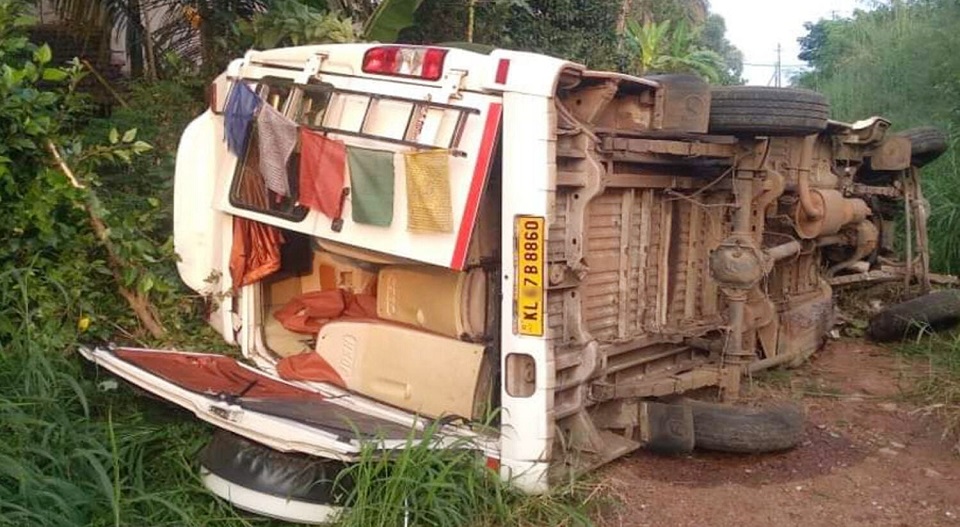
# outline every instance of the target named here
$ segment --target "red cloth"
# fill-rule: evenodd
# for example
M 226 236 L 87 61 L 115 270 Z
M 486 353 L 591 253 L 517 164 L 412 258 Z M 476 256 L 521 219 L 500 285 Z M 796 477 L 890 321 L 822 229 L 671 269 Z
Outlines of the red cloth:
M 287 380 L 295 380 L 330 383 L 340 387 L 346 388 L 346 383 L 334 368 L 318 354 L 310 352 L 286 357 L 277 362 L 277 372 L 280 377 Z
M 316 335 L 325 324 L 333 319 L 354 318 L 368 319 L 377 317 L 376 296 L 363 294 L 357 295 L 345 290 L 338 290 L 319 291 L 306 293 L 294 298 L 281 308 L 276 311 L 273 316 L 287 329 L 294 332 Z
M 283 242 L 283 237 L 279 229 L 269 225 L 238 217 L 233 218 L 233 240 L 229 265 L 234 289 L 256 282 L 277 271 L 281 265 L 280 247 Z
M 345 178 L 346 146 L 342 141 L 330 139 L 320 134 L 301 127 L 300 137 L 301 147 L 299 174 L 299 202 L 303 205 L 317 210 L 333 220 L 342 216 L 342 196 Z
M 256 372 L 242 366 L 235 360 L 226 356 L 208 355 L 174 352 L 150 351 L 126 348 L 119 348 L 114 353 L 120 358 L 185 389 L 202 394 L 224 394 L 254 398 L 285 398 L 301 400 L 323 400 L 322 395 L 289 385 Z

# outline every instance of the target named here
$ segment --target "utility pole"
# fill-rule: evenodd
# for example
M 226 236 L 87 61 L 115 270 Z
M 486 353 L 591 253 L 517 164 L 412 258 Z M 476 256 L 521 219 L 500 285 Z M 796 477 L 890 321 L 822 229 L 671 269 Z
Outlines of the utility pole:
M 779 88 L 782 86 L 782 82 L 781 77 L 782 77 L 781 70 L 782 65 L 781 58 L 781 54 L 782 48 L 780 43 L 778 43 L 777 48 L 777 58 L 775 70 L 775 86 Z

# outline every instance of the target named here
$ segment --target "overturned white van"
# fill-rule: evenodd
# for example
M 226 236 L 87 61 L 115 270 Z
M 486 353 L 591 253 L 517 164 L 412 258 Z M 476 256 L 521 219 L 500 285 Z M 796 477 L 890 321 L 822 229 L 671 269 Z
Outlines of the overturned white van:
M 470 437 L 501 475 L 528 492 L 543 492 L 558 473 L 590 469 L 646 445 L 663 449 L 717 448 L 744 452 L 792 447 L 800 435 L 798 415 L 780 416 L 758 436 L 698 425 L 697 412 L 727 413 L 726 407 L 665 404 L 666 398 L 688 392 L 733 401 L 746 373 L 802 361 L 820 347 L 833 322 L 832 281 L 866 276 L 893 260 L 893 214 L 920 191 L 910 139 L 887 133 L 888 122 L 878 118 L 850 125 L 829 120 L 825 98 L 803 90 L 744 87 L 711 89 L 697 78 L 675 75 L 641 78 L 601 71 L 542 55 L 496 49 L 483 53 L 451 47 L 348 44 L 251 51 L 212 83 L 210 108 L 184 131 L 176 162 L 174 237 L 186 285 L 210 298 L 209 321 L 246 360 L 211 354 L 125 348 L 84 349 L 83 354 L 108 370 L 254 445 L 349 463 L 369 441 L 385 449 L 402 447 L 409 431 L 439 420 L 443 438 Z M 210 488 L 246 508 L 290 519 L 323 521 L 335 508 L 291 497 L 287 489 L 253 488 L 212 469 L 205 477 Z M 925 213 L 906 205 L 918 243 L 913 251 L 925 255 Z M 904 267 L 923 282 L 926 258 Z

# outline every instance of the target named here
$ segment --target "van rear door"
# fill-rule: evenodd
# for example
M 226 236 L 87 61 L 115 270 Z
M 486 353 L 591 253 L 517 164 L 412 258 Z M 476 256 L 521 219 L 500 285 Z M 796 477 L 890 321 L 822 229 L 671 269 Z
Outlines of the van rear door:
M 153 394 L 189 410 L 202 420 L 280 451 L 298 452 L 347 461 L 353 460 L 366 442 L 375 442 L 383 449 L 402 448 L 424 423 L 410 415 L 408 420 L 396 418 L 397 412 L 389 408 L 377 409 L 376 404 L 352 394 L 330 395 L 308 385 L 290 383 L 257 370 L 224 355 L 117 347 L 92 349 L 80 347 L 81 355 L 112 373 Z
M 328 240 L 411 260 L 459 270 L 463 270 L 499 135 L 502 110 L 502 95 L 456 88 L 466 71 L 444 68 L 444 77 L 432 82 L 416 82 L 404 77 L 393 78 L 361 72 L 352 61 L 372 45 L 355 46 L 317 46 L 251 53 L 232 75 L 234 82 L 247 82 L 262 99 L 302 127 L 342 143 L 354 152 L 393 154 L 392 203 L 389 221 L 373 224 L 355 218 L 353 205 L 363 191 L 353 183 L 348 162 L 341 218 L 331 218 L 301 205 L 293 189 L 288 199 L 268 200 L 266 206 L 246 199 L 238 189 L 258 150 L 252 141 L 232 166 L 230 192 L 218 205 L 226 213 Z M 413 181 L 410 173 L 425 174 L 406 166 L 407 155 L 431 151 L 445 152 L 443 167 L 427 174 L 431 181 L 429 197 Z M 486 72 L 489 57 L 460 50 L 448 50 L 448 62 L 457 57 L 477 76 Z M 425 230 L 412 220 L 423 207 L 446 218 L 437 227 Z M 285 65 L 299 64 L 300 72 Z

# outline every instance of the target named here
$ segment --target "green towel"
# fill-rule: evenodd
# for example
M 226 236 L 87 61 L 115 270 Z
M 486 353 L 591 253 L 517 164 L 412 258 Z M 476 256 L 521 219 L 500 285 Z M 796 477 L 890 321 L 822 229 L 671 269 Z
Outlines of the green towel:
M 352 220 L 357 223 L 388 227 L 392 224 L 394 197 L 394 152 L 352 147 L 348 147 L 347 154 L 351 183 L 350 195 L 352 211 Z

